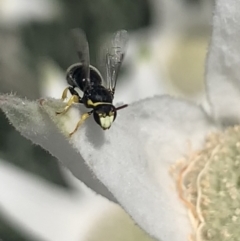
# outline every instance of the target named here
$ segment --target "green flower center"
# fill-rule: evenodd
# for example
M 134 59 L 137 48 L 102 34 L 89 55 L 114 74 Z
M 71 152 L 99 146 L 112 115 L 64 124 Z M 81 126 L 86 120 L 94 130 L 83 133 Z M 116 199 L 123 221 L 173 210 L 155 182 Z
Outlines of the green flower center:
M 173 167 L 180 198 L 189 210 L 189 214 L 193 225 L 194 233 L 191 237 L 192 240 L 201 241 L 223 241 L 227 240 L 234 241 L 238 241 L 240 236 L 240 126 L 235 126 L 228 129 L 221 133 L 213 134 L 207 138 L 205 145 L 203 150 L 190 156 L 182 162 L 177 164 Z

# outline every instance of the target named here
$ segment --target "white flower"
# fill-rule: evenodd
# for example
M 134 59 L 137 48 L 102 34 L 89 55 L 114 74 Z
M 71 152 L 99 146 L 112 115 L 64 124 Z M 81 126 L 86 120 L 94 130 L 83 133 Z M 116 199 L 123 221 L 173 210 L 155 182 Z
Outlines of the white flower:
M 20 99 L 14 96 L 0 96 L 0 106 L 15 127 L 26 137 L 47 150 L 56 157 L 73 172 L 76 177 L 82 180 L 80 173 L 81 166 L 85 162 L 95 175 L 109 190 L 120 204 L 144 230 L 157 239 L 163 241 L 187 241 L 190 235 L 198 240 L 225 240 L 230 237 L 235 241 L 238 236 L 238 229 L 234 228 L 235 222 L 239 222 L 239 198 L 237 190 L 238 176 L 233 170 L 239 171 L 238 154 L 238 136 L 239 128 L 235 127 L 221 134 L 215 134 L 211 140 L 210 133 L 222 130 L 223 125 L 239 124 L 240 118 L 240 112 L 238 107 L 240 102 L 240 11 L 240 0 L 217 0 L 213 24 L 213 34 L 206 66 L 206 82 L 210 106 L 208 114 L 200 107 L 189 102 L 167 96 L 154 97 L 137 102 L 118 112 L 118 117 L 109 131 L 102 131 L 92 118 L 88 119 L 70 139 L 69 134 L 75 127 L 80 117 L 86 110 L 83 106 L 72 108 L 65 115 L 55 115 L 56 111 L 60 110 L 66 105 L 61 101 L 46 99 L 35 102 Z M 188 181 L 185 170 L 181 170 L 177 176 L 178 186 L 170 174 L 170 170 L 177 161 L 189 158 L 194 160 L 186 168 L 195 167 L 200 157 L 206 161 L 205 165 L 192 176 L 188 186 L 183 181 Z M 186 189 L 193 187 L 190 191 L 191 198 L 197 198 L 197 203 L 188 198 L 188 194 L 184 196 L 184 184 Z M 219 184 L 225 183 L 223 192 L 215 193 Z M 195 222 L 188 218 L 186 206 L 190 209 Z M 229 214 L 232 210 L 229 205 L 233 205 L 235 215 Z M 227 220 L 223 219 L 222 214 L 226 212 Z M 223 197 L 230 197 L 227 203 Z M 214 210 L 214 216 L 207 215 Z M 210 203 L 212 209 L 207 209 Z M 221 224 L 222 219 L 226 223 Z M 209 141 L 205 142 L 207 136 Z M 223 173 L 226 180 L 222 178 Z

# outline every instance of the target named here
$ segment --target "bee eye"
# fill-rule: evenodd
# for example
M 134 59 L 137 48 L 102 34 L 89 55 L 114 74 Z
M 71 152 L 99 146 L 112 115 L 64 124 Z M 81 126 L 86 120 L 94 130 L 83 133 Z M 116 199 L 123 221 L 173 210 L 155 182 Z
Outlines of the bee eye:
M 100 118 L 102 117 L 102 113 L 93 112 L 93 116 L 95 121 L 99 126 L 100 124 Z

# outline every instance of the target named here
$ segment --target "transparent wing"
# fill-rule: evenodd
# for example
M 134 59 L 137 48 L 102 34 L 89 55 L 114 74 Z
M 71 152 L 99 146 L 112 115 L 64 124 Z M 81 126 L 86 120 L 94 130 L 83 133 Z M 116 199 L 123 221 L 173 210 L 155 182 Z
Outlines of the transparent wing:
M 71 29 L 71 34 L 72 34 L 75 45 L 79 59 L 81 66 L 82 64 L 83 74 L 83 78 L 90 83 L 90 70 L 89 66 L 90 64 L 89 47 L 87 39 L 85 34 L 83 30 L 79 29 L 73 29 L 72 31 Z
M 114 93 L 120 68 L 124 57 L 128 40 L 128 35 L 126 30 L 121 30 L 117 32 L 111 38 L 107 40 L 105 39 L 103 46 L 101 47 L 100 54 L 100 65 L 105 67 L 104 82 L 105 87 L 112 91 Z

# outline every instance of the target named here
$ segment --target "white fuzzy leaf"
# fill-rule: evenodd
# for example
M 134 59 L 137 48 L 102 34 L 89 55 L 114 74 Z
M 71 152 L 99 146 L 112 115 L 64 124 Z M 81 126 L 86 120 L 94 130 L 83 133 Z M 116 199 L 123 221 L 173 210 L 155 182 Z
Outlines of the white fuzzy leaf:
M 240 0 L 218 0 L 216 3 L 216 8 L 213 20 L 213 31 L 211 44 L 207 64 L 207 72 L 206 77 L 207 81 L 207 85 L 210 101 L 212 105 L 214 117 L 224 124 L 240 123 L 240 114 L 239 110 L 240 96 L 240 23 Z

